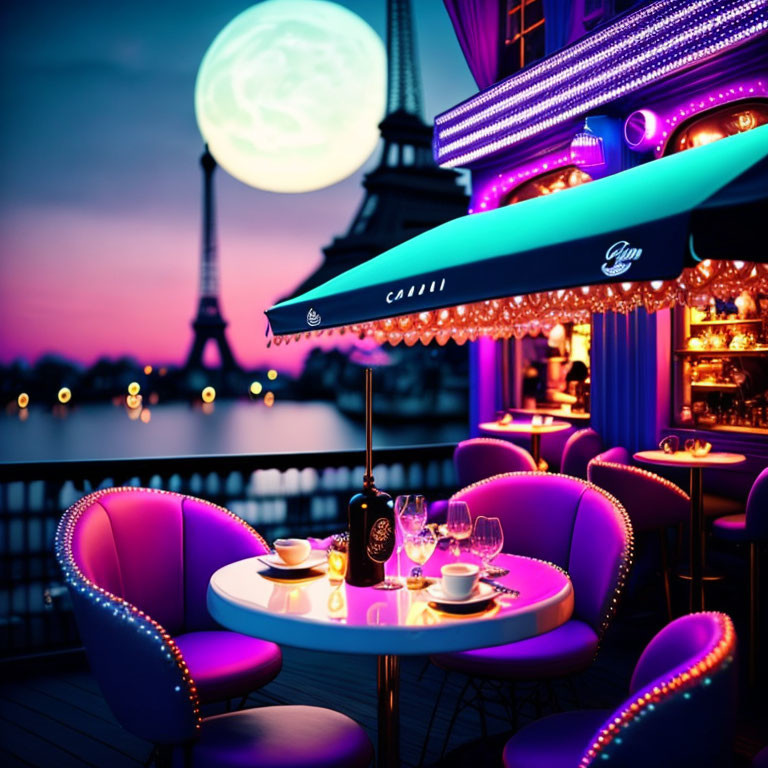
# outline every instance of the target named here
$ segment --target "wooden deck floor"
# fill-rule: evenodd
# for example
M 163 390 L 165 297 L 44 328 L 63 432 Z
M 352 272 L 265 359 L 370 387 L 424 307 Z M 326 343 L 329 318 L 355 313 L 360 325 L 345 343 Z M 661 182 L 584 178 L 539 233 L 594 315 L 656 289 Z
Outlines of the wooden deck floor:
M 0 674 L 0 765 L 51 768 L 90 766 L 97 768 L 134 768 L 147 762 L 151 745 L 128 733 L 116 723 L 84 663 L 51 673 L 14 674 L 12 669 Z M 376 674 L 374 657 L 324 654 L 285 647 L 283 668 L 277 679 L 251 696 L 248 707 L 291 703 L 324 706 L 344 712 L 359 722 L 376 744 Z M 425 765 L 485 767 L 500 764 L 501 750 L 512 729 L 501 708 L 491 706 L 488 713 L 488 738 L 482 738 L 478 713 L 472 709 L 463 711 L 453 727 L 444 759 L 440 755 L 456 699 L 464 680 L 458 676 L 449 678 L 426 754 Z M 616 622 L 608 634 L 595 665 L 575 682 L 580 695 L 580 707 L 609 707 L 623 699 L 638 651 L 656 630 L 655 619 L 638 616 Z M 401 753 L 403 766 L 418 765 L 426 727 L 443 673 L 433 666 L 426 667 L 424 658 L 404 657 L 401 666 Z M 768 739 L 765 702 L 742 706 L 734 762 L 736 768 L 748 767 L 750 758 Z M 563 686 L 558 689 L 564 709 L 575 706 L 569 690 Z M 531 703 L 523 713 L 523 722 L 536 714 Z

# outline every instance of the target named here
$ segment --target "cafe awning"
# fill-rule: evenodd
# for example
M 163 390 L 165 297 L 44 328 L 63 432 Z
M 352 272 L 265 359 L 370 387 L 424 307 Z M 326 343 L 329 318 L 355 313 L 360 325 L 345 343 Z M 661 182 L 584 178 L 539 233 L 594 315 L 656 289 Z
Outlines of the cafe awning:
M 267 313 L 277 343 L 338 329 L 383 342 L 463 341 L 482 335 L 497 337 L 520 336 L 545 323 L 588 320 L 591 312 L 628 311 L 643 305 L 650 311 L 677 303 L 707 303 L 712 296 L 724 298 L 745 289 L 768 290 L 768 249 L 765 238 L 768 215 L 768 125 L 700 147 L 666 157 L 597 181 L 491 211 L 461 217 L 411 239 L 301 295 L 273 306 Z

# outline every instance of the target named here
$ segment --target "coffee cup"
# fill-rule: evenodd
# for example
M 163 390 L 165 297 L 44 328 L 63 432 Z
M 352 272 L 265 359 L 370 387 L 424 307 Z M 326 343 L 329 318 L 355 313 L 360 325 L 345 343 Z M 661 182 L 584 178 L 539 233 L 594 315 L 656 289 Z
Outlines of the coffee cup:
M 678 451 L 679 445 L 679 438 L 674 435 L 670 435 L 661 440 L 659 444 L 659 448 L 666 454 L 672 454 Z
M 288 565 L 298 565 L 307 559 L 311 551 L 311 547 L 310 542 L 305 539 L 291 538 L 286 539 L 278 539 L 274 541 L 273 546 L 278 556 Z
M 695 457 L 699 457 L 700 458 L 706 456 L 710 451 L 712 447 L 711 443 L 699 438 L 691 439 L 685 441 L 685 449 Z
M 444 565 L 441 569 L 442 579 L 441 583 L 444 594 L 449 598 L 455 600 L 460 600 L 468 598 L 472 594 L 479 577 L 479 566 L 469 563 L 451 563 Z

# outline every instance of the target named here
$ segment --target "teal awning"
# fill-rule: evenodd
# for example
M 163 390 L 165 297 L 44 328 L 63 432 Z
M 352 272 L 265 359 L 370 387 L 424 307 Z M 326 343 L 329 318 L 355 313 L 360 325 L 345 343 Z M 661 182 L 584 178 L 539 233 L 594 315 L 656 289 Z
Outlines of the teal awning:
M 420 235 L 360 265 L 299 296 L 273 306 L 267 314 L 275 336 L 335 327 L 485 300 L 565 288 L 608 283 L 668 280 L 678 277 L 685 268 L 707 258 L 768 262 L 764 223 L 768 218 L 768 125 L 649 163 L 588 184 L 492 211 L 461 217 Z

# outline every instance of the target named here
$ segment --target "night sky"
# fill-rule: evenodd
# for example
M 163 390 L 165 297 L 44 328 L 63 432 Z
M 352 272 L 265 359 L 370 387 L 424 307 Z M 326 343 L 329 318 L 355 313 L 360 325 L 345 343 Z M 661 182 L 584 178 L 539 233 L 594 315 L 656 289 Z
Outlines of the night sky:
M 203 145 L 194 119 L 193 88 L 200 60 L 219 30 L 252 3 L 225 1 L 46 2 L 2 4 L 0 24 L 0 361 L 32 360 L 49 351 L 87 364 L 102 356 L 134 355 L 140 363 L 182 363 L 191 342 L 190 323 L 197 305 L 200 240 L 200 173 L 198 160 Z M 219 169 L 217 176 L 221 301 L 235 355 L 246 366 L 268 364 L 295 371 L 306 348 L 266 349 L 264 309 L 294 288 L 321 260 L 320 248 L 347 229 L 361 198 L 361 172 L 328 189 L 294 196 L 262 192 L 239 183 Z M 427 120 L 476 91 L 441 1 L 413 0 Z M 384 38 L 386 0 L 351 0 L 339 3 L 358 13 Z M 375 152 L 364 168 L 370 169 L 379 157 Z

